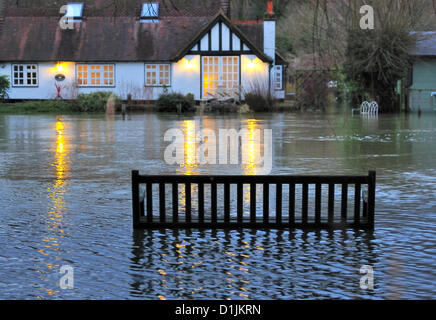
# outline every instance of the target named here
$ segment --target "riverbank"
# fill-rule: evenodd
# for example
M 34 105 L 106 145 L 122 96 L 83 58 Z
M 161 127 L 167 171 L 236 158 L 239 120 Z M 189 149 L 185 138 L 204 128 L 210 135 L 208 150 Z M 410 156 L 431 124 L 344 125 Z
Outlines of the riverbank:
M 63 114 L 86 113 L 102 113 L 106 110 L 103 108 L 97 111 L 82 111 L 82 108 L 78 107 L 76 102 L 64 100 L 41 100 L 39 101 L 29 101 L 9 103 L 5 102 L 0 104 L 0 114 Z M 274 112 L 297 112 L 299 110 L 293 101 L 284 101 L 276 104 Z M 133 105 L 128 108 L 129 111 L 142 112 L 154 112 L 154 106 L 146 105 Z
M 67 114 L 76 113 L 103 113 L 107 110 L 114 110 L 121 107 L 121 100 L 110 92 L 95 92 L 88 94 L 81 94 L 74 100 L 35 100 L 11 103 L 0 103 L 0 114 L 24 114 L 47 113 Z
M 25 114 L 48 113 L 74 113 L 78 111 L 73 111 L 71 102 L 66 101 L 46 100 L 40 101 L 31 101 L 11 103 L 0 103 L 0 114 Z

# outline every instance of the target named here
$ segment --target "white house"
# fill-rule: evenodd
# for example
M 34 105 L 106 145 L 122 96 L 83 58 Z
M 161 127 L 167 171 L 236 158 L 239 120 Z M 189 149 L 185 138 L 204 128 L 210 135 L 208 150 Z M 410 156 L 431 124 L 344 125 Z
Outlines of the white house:
M 184 7 L 175 8 L 168 0 L 155 0 L 151 2 L 144 0 L 119 1 L 105 0 L 83 0 L 79 2 L 58 1 L 50 2 L 40 0 L 26 1 L 5 0 L 0 12 L 0 75 L 9 75 L 11 82 L 10 99 L 54 99 L 58 94 L 65 99 L 73 99 L 80 93 L 89 93 L 95 91 L 112 91 L 124 99 L 131 93 L 133 100 L 155 100 L 163 91 L 193 94 L 198 101 L 219 88 L 227 90 L 242 88 L 242 92 L 249 92 L 254 86 L 261 86 L 277 98 L 284 98 L 284 62 L 276 52 L 275 37 L 276 24 L 274 17 L 272 0 L 268 0 L 268 9 L 264 20 L 242 21 L 232 21 L 229 17 L 229 1 L 193 0 L 185 3 Z

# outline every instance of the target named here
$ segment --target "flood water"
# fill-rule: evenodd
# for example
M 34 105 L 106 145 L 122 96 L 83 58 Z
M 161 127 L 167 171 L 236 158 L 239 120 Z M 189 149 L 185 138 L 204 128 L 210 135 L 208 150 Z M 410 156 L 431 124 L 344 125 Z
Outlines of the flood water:
M 48 115 L 0 115 L 0 299 L 305 299 L 309 298 L 374 299 L 436 298 L 436 115 L 385 115 L 374 118 L 337 114 L 275 114 L 251 116 L 226 116 L 208 117 L 143 114 L 125 116 L 87 115 L 52 116 Z M 262 230 L 180 230 L 132 231 L 130 170 L 138 169 L 144 174 L 256 174 L 256 167 L 245 166 L 200 165 L 189 159 L 192 146 L 190 139 L 185 140 L 188 161 L 183 165 L 168 165 L 164 160 L 164 152 L 169 143 L 164 141 L 164 133 L 170 128 L 179 128 L 185 132 L 194 131 L 196 127 L 214 129 L 272 129 L 273 141 L 272 174 L 367 174 L 369 170 L 377 170 L 376 223 L 374 232 L 351 230 L 340 231 Z M 74 268 L 74 290 L 60 289 L 60 267 L 66 265 Z M 360 267 L 370 265 L 374 270 L 374 290 L 360 289 Z

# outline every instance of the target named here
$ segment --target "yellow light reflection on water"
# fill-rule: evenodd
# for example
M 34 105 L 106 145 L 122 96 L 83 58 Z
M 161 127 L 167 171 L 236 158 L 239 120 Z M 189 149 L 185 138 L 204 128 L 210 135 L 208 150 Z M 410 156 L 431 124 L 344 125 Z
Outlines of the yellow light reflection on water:
M 181 128 L 184 134 L 184 163 L 180 164 L 180 168 L 179 172 L 184 175 L 194 175 L 198 174 L 198 166 L 199 166 L 196 155 L 197 150 L 196 133 L 195 120 L 187 120 L 182 122 Z M 180 199 L 185 199 L 186 193 L 185 187 L 183 185 L 179 185 L 179 192 L 181 196 Z M 195 196 L 197 192 L 197 187 L 191 186 L 191 192 L 192 196 Z M 183 211 L 186 205 L 185 201 L 181 201 L 179 204 L 179 208 Z M 196 203 L 192 203 L 194 209 L 196 207 Z
M 198 163 L 196 158 L 196 154 L 197 150 L 195 120 L 185 120 L 182 125 L 182 130 L 184 133 L 184 163 L 180 165 L 180 167 L 186 169 L 182 172 L 186 175 L 190 175 L 195 174 L 198 167 Z
M 256 132 L 258 132 L 259 128 L 255 119 L 246 120 L 248 132 L 248 137 L 246 145 L 240 146 L 243 148 L 242 153 L 246 153 L 246 158 L 248 159 L 248 163 L 243 164 L 243 171 L 245 175 L 256 175 L 256 164 L 260 155 L 260 142 L 256 136 Z
M 48 188 L 48 197 L 50 204 L 48 210 L 48 215 L 46 220 L 47 224 L 47 235 L 42 239 L 41 248 L 36 251 L 44 257 L 42 264 L 50 273 L 61 266 L 51 261 L 62 259 L 56 254 L 60 249 L 60 241 L 64 236 L 64 230 L 62 224 L 64 215 L 66 210 L 65 205 L 65 194 L 67 190 L 66 179 L 70 170 L 69 159 L 69 150 L 68 141 L 66 135 L 66 123 L 59 117 L 55 123 L 54 128 L 56 135 L 55 143 L 53 147 L 54 155 L 54 160 L 50 165 L 54 168 L 55 178 L 53 185 Z M 43 288 L 47 296 L 54 296 L 60 292 L 53 283 L 49 283 L 49 281 L 42 276 L 48 272 L 37 268 L 37 271 L 40 275 L 40 279 L 47 283 L 47 286 L 52 288 Z M 36 296 L 41 299 L 44 299 L 44 296 Z
M 257 164 L 256 164 L 260 155 L 260 141 L 256 137 L 256 132 L 259 128 L 255 119 L 246 119 L 246 125 L 248 132 L 248 139 L 246 139 L 246 143 L 241 145 L 243 157 L 241 158 L 246 159 L 246 163 L 242 163 L 242 170 L 245 175 L 256 175 Z M 250 189 L 248 185 L 244 185 L 244 207 L 248 207 L 250 204 Z

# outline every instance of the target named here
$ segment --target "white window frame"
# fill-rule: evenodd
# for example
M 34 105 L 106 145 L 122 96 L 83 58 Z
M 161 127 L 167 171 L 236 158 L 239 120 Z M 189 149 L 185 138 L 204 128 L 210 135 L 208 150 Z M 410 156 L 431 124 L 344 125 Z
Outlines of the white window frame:
M 38 87 L 39 85 L 39 68 L 38 64 L 13 64 L 12 67 L 12 77 L 11 75 L 12 83 L 12 87 Z M 22 79 L 23 84 L 17 83 L 15 83 L 17 79 L 18 83 L 20 79 L 21 81 Z M 32 83 L 31 84 L 27 84 L 29 79 Z M 33 73 L 37 73 L 34 77 Z M 21 66 L 22 70 L 19 69 Z M 18 68 L 18 70 L 15 69 Z
M 284 90 L 283 89 L 283 65 L 275 65 L 274 68 L 274 87 L 276 91 Z
M 116 87 L 116 68 L 115 64 L 103 64 L 81 63 L 77 63 L 76 66 L 76 83 L 78 87 Z M 99 84 L 96 83 L 92 84 L 92 80 L 100 80 Z M 113 82 L 105 85 L 105 81 L 110 81 Z M 80 77 L 81 75 L 86 74 L 86 78 Z M 87 80 L 84 85 L 83 80 Z M 109 67 L 112 67 L 112 70 L 109 70 Z M 82 79 L 82 83 L 78 82 Z M 110 73 L 113 73 L 111 78 Z
M 145 73 L 144 79 L 145 87 L 169 87 L 171 86 L 172 78 L 172 71 L 171 64 L 167 63 L 160 63 L 162 64 L 154 63 L 146 63 L 144 67 Z M 164 72 L 168 72 L 168 77 L 163 76 L 165 77 L 163 78 L 167 78 L 167 83 L 160 84 L 161 77 L 161 73 Z M 152 82 L 154 81 L 148 81 L 149 77 L 149 73 L 153 73 L 151 72 L 155 72 L 155 83 Z M 168 66 L 168 70 L 161 70 L 159 69 L 164 66 Z M 152 68 L 147 68 L 150 67 Z

